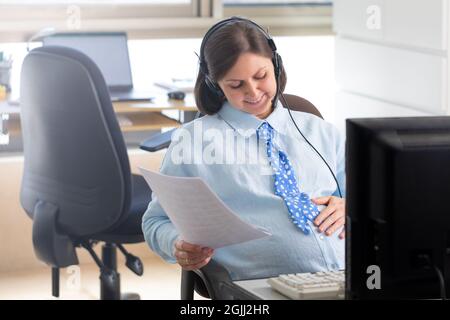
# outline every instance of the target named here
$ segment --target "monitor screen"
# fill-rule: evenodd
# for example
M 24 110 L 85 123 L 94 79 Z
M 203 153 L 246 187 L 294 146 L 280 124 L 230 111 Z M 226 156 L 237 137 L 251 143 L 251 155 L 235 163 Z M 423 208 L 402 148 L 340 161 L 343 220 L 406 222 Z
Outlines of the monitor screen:
M 450 196 L 450 117 L 413 117 L 409 118 L 351 119 L 347 120 L 346 162 L 347 188 L 346 208 L 347 212 L 346 285 L 348 298 L 358 299 L 371 298 L 441 298 L 450 287 L 450 207 L 448 203 Z
M 49 45 L 66 46 L 80 51 L 84 53 L 92 59 L 97 65 L 101 71 L 104 77 L 108 87 L 128 87 L 132 86 L 132 77 L 127 44 L 127 34 L 118 32 L 120 33 L 59 33 L 43 38 L 43 45 Z

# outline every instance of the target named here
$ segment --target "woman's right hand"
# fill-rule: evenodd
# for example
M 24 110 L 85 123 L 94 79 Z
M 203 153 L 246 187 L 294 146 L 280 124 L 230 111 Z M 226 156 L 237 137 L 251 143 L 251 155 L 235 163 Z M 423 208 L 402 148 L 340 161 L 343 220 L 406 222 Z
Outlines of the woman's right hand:
M 176 240 L 174 246 L 174 254 L 178 264 L 185 270 L 191 270 L 198 269 L 206 265 L 211 259 L 215 251 L 211 248 L 205 247 L 198 245 L 192 244 L 182 240 Z

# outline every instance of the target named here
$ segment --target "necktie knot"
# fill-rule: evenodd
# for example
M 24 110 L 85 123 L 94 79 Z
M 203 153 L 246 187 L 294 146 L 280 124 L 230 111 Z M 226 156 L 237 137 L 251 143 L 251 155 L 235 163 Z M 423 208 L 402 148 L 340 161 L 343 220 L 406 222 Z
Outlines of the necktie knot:
M 263 122 L 259 127 L 257 130 L 258 134 L 258 136 L 268 142 L 271 142 L 274 135 L 274 131 L 273 129 L 268 122 Z

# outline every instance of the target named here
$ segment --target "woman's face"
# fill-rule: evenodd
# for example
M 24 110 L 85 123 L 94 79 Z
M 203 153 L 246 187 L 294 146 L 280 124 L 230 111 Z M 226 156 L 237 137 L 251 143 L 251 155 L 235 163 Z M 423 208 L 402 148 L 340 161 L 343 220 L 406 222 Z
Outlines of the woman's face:
M 242 53 L 239 57 L 236 63 L 218 83 L 220 87 L 223 91 L 229 103 L 236 108 L 243 111 L 254 115 L 261 119 L 265 119 L 272 111 L 272 104 L 271 102 L 275 95 L 276 91 L 276 82 L 272 60 L 266 57 L 252 53 Z

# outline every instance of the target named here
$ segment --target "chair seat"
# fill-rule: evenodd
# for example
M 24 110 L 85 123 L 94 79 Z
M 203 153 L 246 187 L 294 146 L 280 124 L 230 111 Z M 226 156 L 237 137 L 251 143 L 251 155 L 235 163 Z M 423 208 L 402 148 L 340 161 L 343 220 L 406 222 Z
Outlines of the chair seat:
M 120 225 L 106 233 L 89 237 L 89 239 L 109 242 L 130 243 L 136 243 L 144 241 L 141 224 L 142 222 L 142 217 L 146 210 L 151 199 L 151 190 L 143 177 L 139 175 L 132 174 L 132 190 L 133 190 L 130 208 L 130 211 L 125 220 Z

